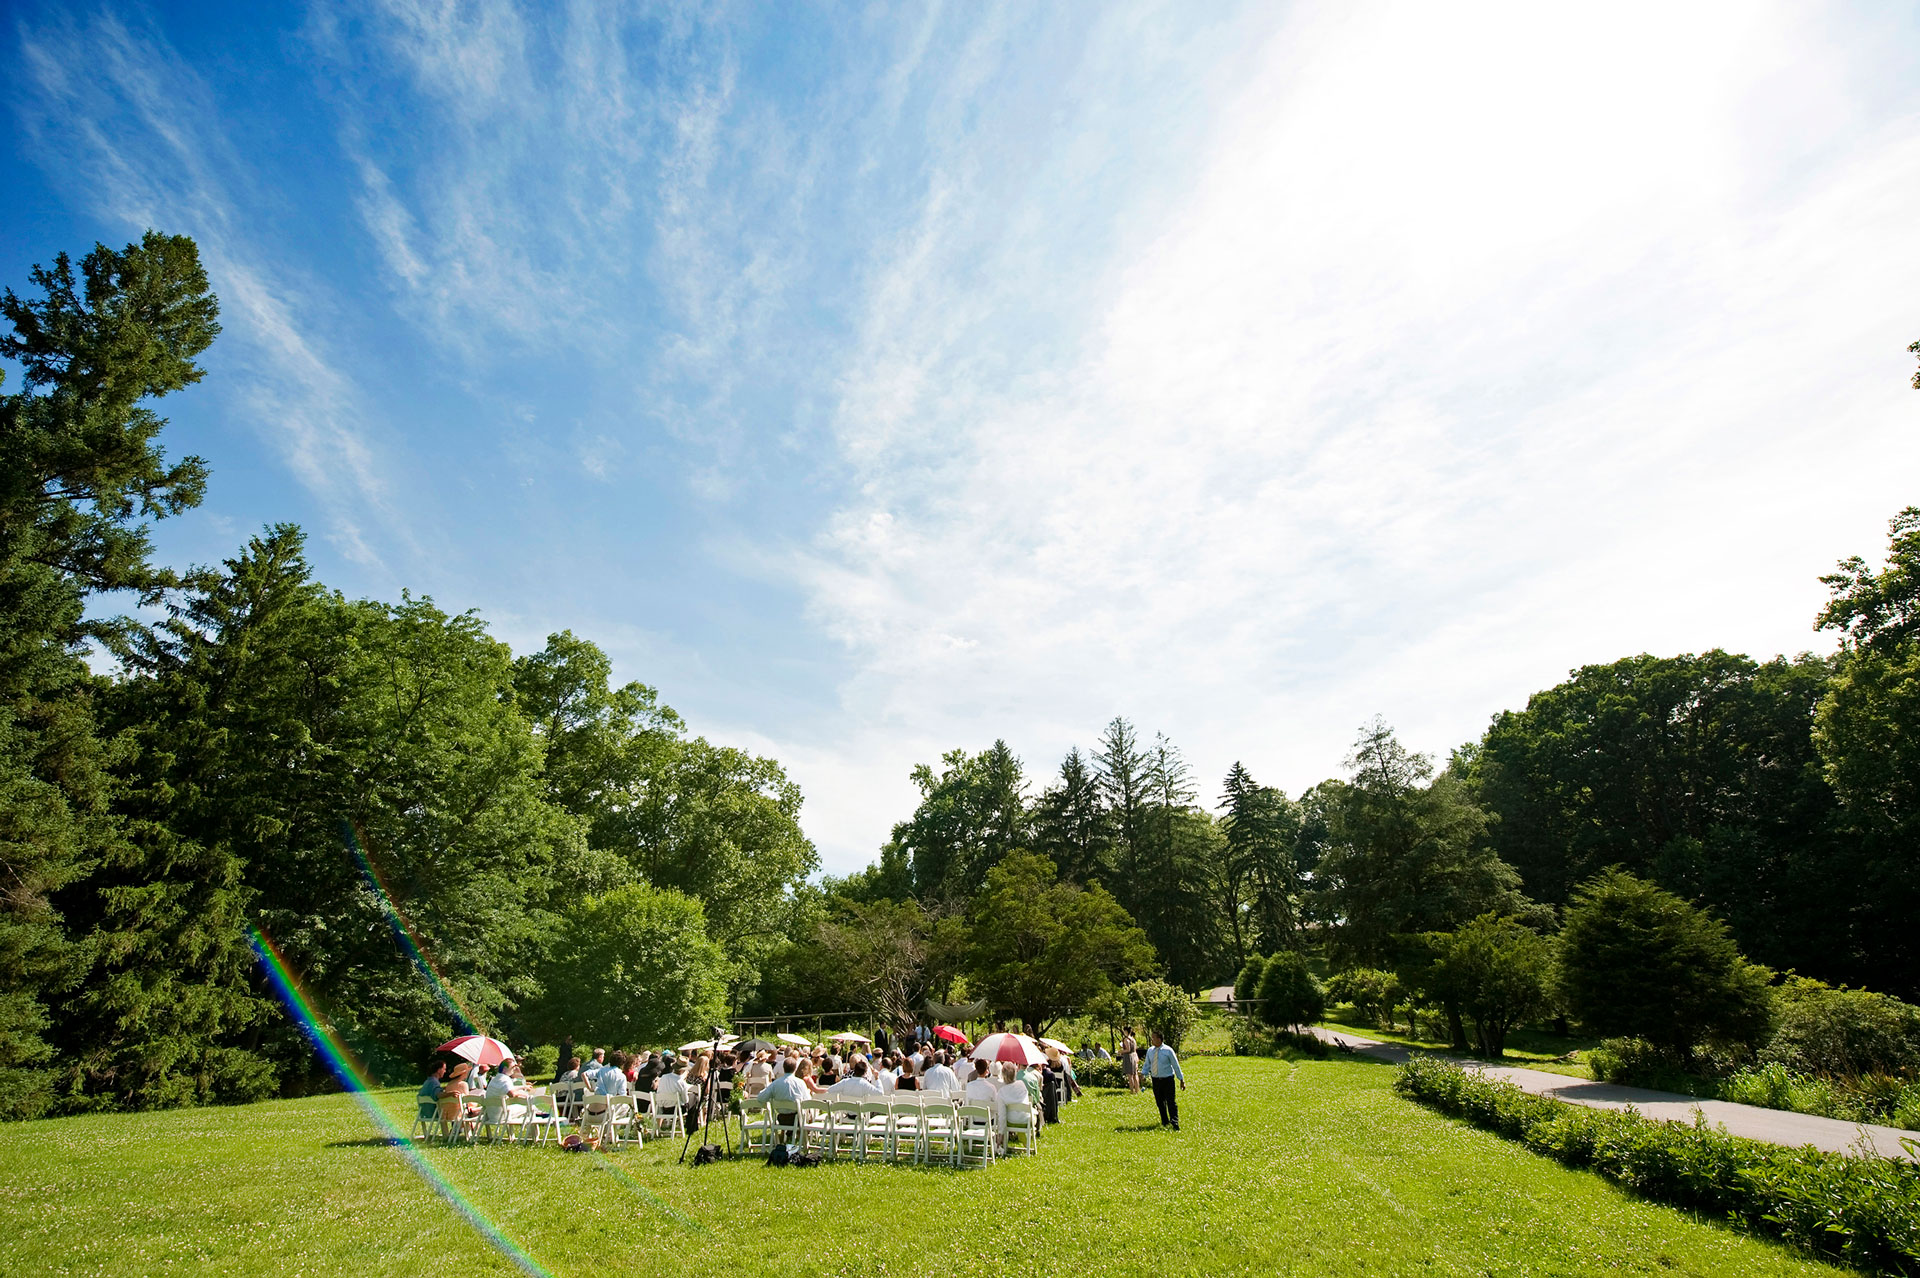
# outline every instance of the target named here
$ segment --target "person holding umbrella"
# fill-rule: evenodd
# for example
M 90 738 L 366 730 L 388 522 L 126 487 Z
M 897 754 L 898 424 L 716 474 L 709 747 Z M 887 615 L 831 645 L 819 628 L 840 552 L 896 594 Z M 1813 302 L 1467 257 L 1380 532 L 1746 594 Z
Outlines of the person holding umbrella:
M 1187 1087 L 1177 1055 L 1172 1048 L 1166 1045 L 1162 1033 L 1156 1030 L 1151 1033 L 1152 1047 L 1146 1052 L 1145 1071 L 1150 1080 L 1162 1126 L 1171 1126 L 1174 1131 L 1180 1130 L 1178 1107 L 1174 1084 L 1176 1080 L 1183 1091 Z

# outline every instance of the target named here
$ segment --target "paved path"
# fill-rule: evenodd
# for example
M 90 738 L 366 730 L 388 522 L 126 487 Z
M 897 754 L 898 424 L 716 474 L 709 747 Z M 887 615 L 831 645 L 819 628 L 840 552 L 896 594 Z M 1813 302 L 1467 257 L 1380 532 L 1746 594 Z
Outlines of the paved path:
M 1583 1080 L 1554 1073 L 1449 1057 L 1488 1076 L 1511 1082 L 1529 1093 L 1596 1108 L 1623 1109 L 1630 1107 L 1648 1117 L 1691 1124 L 1697 1111 L 1730 1134 L 1787 1146 L 1810 1145 L 1833 1152 L 1860 1153 L 1863 1140 L 1877 1153 L 1888 1158 L 1915 1158 L 1901 1143 L 1903 1139 L 1920 1143 L 1920 1135 L 1884 1126 L 1851 1123 L 1834 1119 L 1658 1091 Z M 1315 1027 L 1310 1031 L 1324 1041 L 1349 1048 L 1360 1054 L 1395 1063 L 1403 1062 L 1411 1055 L 1406 1047 Z

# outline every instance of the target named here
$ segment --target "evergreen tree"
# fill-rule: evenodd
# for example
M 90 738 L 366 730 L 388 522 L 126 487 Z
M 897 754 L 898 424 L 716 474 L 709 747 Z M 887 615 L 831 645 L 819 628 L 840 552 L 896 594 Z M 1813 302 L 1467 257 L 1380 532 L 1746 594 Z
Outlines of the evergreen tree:
M 1490 910 L 1518 914 L 1525 906 L 1516 874 L 1493 854 L 1485 841 L 1487 818 L 1471 801 L 1462 782 L 1450 771 L 1434 778 L 1430 759 L 1407 751 L 1378 718 L 1364 728 L 1347 763 L 1351 774 L 1330 811 L 1329 848 L 1317 875 L 1324 908 L 1337 923 L 1332 946 L 1336 959 L 1368 966 L 1384 966 L 1396 935 L 1447 930 Z
M 1140 900 L 1143 849 L 1147 836 L 1149 759 L 1139 747 L 1137 732 L 1125 717 L 1115 717 L 1103 732 L 1100 749 L 1093 756 L 1098 772 L 1098 778 L 1113 825 L 1115 840 L 1114 890 L 1117 898 L 1137 917 Z
M 79 987 L 106 938 L 92 936 L 90 923 L 62 918 L 80 884 L 103 861 L 124 868 L 143 854 L 127 844 L 110 806 L 121 745 L 101 737 L 95 704 L 106 683 L 90 674 L 81 655 L 89 639 L 122 653 L 139 628 L 125 618 L 88 617 L 87 600 L 99 591 L 128 591 L 143 602 L 154 603 L 182 581 L 151 563 L 147 522 L 189 509 L 202 499 L 207 467 L 196 457 L 169 463 L 156 441 L 165 423 L 146 403 L 193 384 L 204 375 L 195 360 L 218 335 L 217 306 L 191 240 L 151 233 L 118 251 L 97 244 L 76 270 L 65 253 L 30 275 L 41 296 L 24 300 L 7 289 L 0 306 L 10 331 L 0 335 L 0 355 L 20 366 L 24 388 L 0 396 L 0 867 L 8 886 L 0 901 L 0 1115 L 41 1113 L 54 1099 L 49 1003 Z
M 1034 844 L 1039 852 L 1056 862 L 1064 879 L 1084 885 L 1110 881 L 1115 842 L 1113 817 L 1105 805 L 1100 779 L 1075 746 L 1063 760 L 1056 784 L 1045 791 L 1034 806 L 1032 819 Z

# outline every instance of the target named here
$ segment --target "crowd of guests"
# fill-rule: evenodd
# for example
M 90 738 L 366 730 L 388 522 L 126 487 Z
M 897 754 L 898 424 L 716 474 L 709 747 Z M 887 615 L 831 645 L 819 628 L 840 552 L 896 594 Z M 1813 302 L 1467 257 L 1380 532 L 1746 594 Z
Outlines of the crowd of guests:
M 975 1060 L 918 1025 L 900 1034 L 895 1045 L 882 1033 L 869 1052 L 867 1044 L 770 1046 L 759 1042 L 676 1053 L 672 1050 L 626 1052 L 595 1048 L 583 1059 L 570 1040 L 563 1045 L 554 1090 L 610 1096 L 648 1096 L 656 1113 L 679 1113 L 689 1130 L 697 1130 L 705 1119 L 706 1101 L 717 1088 L 717 1103 L 732 1093 L 743 1097 L 871 1099 L 903 1092 L 939 1093 L 992 1108 L 1002 1131 L 1008 1104 L 1024 1103 L 1049 1124 L 1060 1121 L 1060 1108 L 1083 1095 L 1069 1054 L 1048 1046 L 1042 1061 L 1031 1064 Z M 435 1064 L 419 1090 L 420 1118 L 427 1121 L 451 1107 L 457 1115 L 465 1102 L 500 1098 L 511 1104 L 534 1095 L 520 1062 L 510 1057 L 492 1070 L 465 1062 Z M 1138 1055 L 1129 1030 L 1124 1054 L 1131 1086 L 1137 1088 Z

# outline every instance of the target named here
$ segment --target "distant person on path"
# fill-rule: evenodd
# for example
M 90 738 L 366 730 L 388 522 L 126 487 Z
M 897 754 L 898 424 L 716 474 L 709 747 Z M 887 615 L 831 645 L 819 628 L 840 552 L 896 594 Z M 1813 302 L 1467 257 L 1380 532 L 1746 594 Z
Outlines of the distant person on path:
M 1121 1046 L 1121 1061 L 1128 1088 L 1131 1094 L 1140 1091 L 1139 1046 L 1131 1026 L 1125 1026 Z
M 1174 1131 L 1180 1130 L 1175 1081 L 1183 1091 L 1186 1086 L 1183 1073 L 1177 1055 L 1172 1048 L 1165 1045 L 1162 1034 L 1155 1030 L 1151 1036 L 1153 1046 L 1146 1052 L 1145 1067 L 1149 1077 L 1162 1126 L 1171 1126 Z

